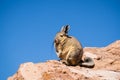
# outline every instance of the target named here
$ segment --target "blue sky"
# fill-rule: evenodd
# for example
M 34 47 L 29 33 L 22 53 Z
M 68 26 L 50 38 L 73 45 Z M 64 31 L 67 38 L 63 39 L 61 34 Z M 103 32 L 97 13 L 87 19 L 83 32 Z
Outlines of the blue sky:
M 82 43 L 83 47 L 103 47 L 115 41 L 120 39 L 120 1 L 118 0 L 0 0 L 0 80 L 6 80 L 8 76 L 12 75 L 16 72 L 19 67 L 20 63 L 31 62 L 37 63 L 39 62 L 43 62 L 49 60 L 58 59 L 56 55 L 53 47 L 52 44 L 55 34 L 60 30 L 61 26 L 68 24 L 71 26 L 69 33 L 69 35 L 75 36 L 78 40 Z

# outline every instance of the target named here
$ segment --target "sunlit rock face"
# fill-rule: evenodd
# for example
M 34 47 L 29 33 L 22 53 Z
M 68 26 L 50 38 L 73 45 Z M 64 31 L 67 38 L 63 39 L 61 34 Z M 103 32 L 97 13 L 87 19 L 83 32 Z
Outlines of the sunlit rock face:
M 12 76 L 7 79 L 10 80 L 120 80 L 120 40 L 119 40 L 105 47 L 100 48 L 94 47 L 85 47 L 84 50 L 84 54 L 83 58 L 86 57 L 90 57 L 94 59 L 95 64 L 94 68 L 88 68 L 77 66 L 67 66 L 56 60 L 52 60 L 44 62 L 36 63 L 29 62 L 21 64 L 17 72 Z

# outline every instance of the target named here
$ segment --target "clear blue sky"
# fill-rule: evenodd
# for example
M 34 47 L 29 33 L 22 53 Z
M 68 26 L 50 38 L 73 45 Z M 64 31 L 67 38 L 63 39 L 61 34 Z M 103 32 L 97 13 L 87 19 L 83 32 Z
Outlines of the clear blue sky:
M 52 46 L 52 44 L 55 34 L 60 30 L 61 26 L 68 24 L 71 26 L 69 34 L 74 36 L 81 42 L 84 47 L 90 47 L 88 46 L 95 47 L 101 47 L 106 46 L 112 42 L 116 41 L 116 40 L 120 39 L 120 1 L 118 0 L 0 0 L 0 80 L 6 80 L 7 77 L 12 75 L 16 72 L 19 67 L 20 64 L 23 63 L 28 62 L 32 62 L 36 63 L 54 59 L 58 59 L 56 55 Z

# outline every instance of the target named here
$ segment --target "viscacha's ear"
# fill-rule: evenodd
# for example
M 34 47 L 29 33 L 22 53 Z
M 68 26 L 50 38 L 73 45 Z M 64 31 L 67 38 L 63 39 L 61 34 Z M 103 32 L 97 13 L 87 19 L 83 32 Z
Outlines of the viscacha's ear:
M 68 25 L 66 25 L 61 28 L 61 32 L 65 32 L 63 33 L 67 34 L 69 29 L 70 29 L 70 26 Z

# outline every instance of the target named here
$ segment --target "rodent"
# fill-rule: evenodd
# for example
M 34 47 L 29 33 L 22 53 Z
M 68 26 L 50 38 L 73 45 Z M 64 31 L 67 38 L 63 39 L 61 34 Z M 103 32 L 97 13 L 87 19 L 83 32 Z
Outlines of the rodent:
M 83 54 L 83 52 L 84 54 L 83 49 L 81 44 L 75 37 L 71 36 L 68 35 L 68 31 L 70 27 L 69 25 L 66 25 L 62 27 L 60 31 L 60 32 L 57 33 L 54 40 L 54 45 L 56 52 L 57 56 L 59 57 L 61 62 L 69 66 L 74 66 L 79 65 L 84 67 L 88 67 L 90 68 L 94 67 L 95 64 L 92 58 L 88 57 L 87 57 L 83 60 L 82 61 Z

